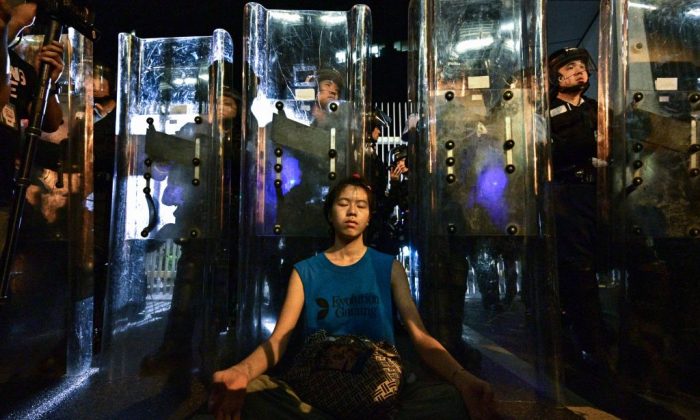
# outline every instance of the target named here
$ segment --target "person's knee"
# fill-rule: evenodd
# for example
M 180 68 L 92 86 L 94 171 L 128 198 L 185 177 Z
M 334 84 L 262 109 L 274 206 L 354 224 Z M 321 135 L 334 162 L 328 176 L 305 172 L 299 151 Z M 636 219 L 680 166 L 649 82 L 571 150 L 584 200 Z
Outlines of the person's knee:
M 245 400 L 241 414 L 243 419 L 253 419 L 258 420 L 288 418 L 307 418 L 310 420 L 328 420 L 328 416 L 299 399 L 295 392 L 284 382 L 273 378 L 267 375 L 262 375 L 249 383 L 247 387 Z
M 273 392 L 277 386 L 267 375 L 263 375 L 249 382 L 246 389 L 246 394 L 242 412 L 243 418 L 261 418 L 259 417 L 264 411 L 265 407 L 269 404 L 268 397 L 268 393 Z
M 400 407 L 397 418 L 402 420 L 431 418 L 450 419 L 467 419 L 469 418 L 460 393 L 453 385 L 443 381 L 418 381 L 417 383 L 407 386 L 402 390 Z

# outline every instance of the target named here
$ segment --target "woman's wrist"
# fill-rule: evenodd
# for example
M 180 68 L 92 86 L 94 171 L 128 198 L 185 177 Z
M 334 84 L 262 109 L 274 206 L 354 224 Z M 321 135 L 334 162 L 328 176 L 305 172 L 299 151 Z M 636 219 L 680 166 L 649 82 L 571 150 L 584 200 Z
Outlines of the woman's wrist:
M 450 381 L 458 390 L 463 391 L 471 389 L 473 386 L 481 381 L 480 379 L 473 375 L 467 370 L 463 368 L 459 368 L 452 372 L 451 376 Z
M 249 382 L 251 378 L 250 366 L 246 365 L 236 364 L 229 368 L 229 370 L 233 371 L 240 375 L 244 376 Z
M 457 385 L 460 376 L 464 373 L 466 373 L 466 369 L 462 367 L 459 367 L 452 372 L 448 381 L 454 385 Z

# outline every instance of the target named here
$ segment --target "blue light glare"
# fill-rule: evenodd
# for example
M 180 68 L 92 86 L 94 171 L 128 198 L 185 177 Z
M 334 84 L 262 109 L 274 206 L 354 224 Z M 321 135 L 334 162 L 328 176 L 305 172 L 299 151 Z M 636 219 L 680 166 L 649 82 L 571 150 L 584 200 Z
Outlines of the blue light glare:
M 292 156 L 284 155 L 282 158 L 283 171 L 282 174 L 282 194 L 285 195 L 293 188 L 298 185 L 299 185 L 302 179 L 302 172 L 298 160 Z
M 506 224 L 508 216 L 507 200 L 505 200 L 505 192 L 508 182 L 507 176 L 501 166 L 488 166 L 478 176 L 475 194 L 474 198 L 476 203 L 486 209 L 492 221 L 498 226 Z
M 24 407 L 8 415 L 7 419 L 36 419 L 43 418 L 55 411 L 58 406 L 71 397 L 78 391 L 89 383 L 89 378 L 100 370 L 97 368 L 91 368 L 77 376 L 68 377 L 52 388 L 40 394 Z
M 281 196 L 286 196 L 291 190 L 300 185 L 303 177 L 302 171 L 298 159 L 292 156 L 292 152 L 285 149 L 285 152 L 282 157 L 282 165 L 283 169 L 281 175 L 282 180 L 281 191 Z M 274 184 L 275 176 L 268 176 L 265 187 L 265 218 L 267 226 L 271 226 L 277 218 L 277 203 L 278 201 L 277 190 Z M 274 165 L 276 162 L 275 158 L 269 160 L 267 171 L 268 174 L 275 174 Z
M 263 317 L 262 322 L 262 326 L 264 331 L 267 336 L 271 335 L 274 330 L 277 320 L 275 317 Z

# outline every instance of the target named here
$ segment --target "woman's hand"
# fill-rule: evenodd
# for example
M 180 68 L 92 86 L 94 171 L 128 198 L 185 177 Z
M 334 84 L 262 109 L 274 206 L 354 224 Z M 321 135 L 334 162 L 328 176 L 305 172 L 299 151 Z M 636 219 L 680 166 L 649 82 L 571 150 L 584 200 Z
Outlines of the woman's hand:
M 494 393 L 490 384 L 474 376 L 469 374 L 465 371 L 461 371 L 456 375 L 455 384 L 461 395 L 471 419 L 478 420 L 494 418 L 496 414 L 494 398 Z
M 238 365 L 235 365 L 225 370 L 215 372 L 213 376 L 213 387 L 209 402 L 209 408 L 214 414 L 217 420 L 240 419 L 241 412 L 246 394 L 246 390 L 249 380 L 246 369 Z
M 63 53 L 64 51 L 63 44 L 57 41 L 52 41 L 51 44 L 42 47 L 36 57 L 34 65 L 38 74 L 39 72 L 41 62 L 48 64 L 50 67 L 50 79 L 54 85 L 61 75 L 64 68 Z

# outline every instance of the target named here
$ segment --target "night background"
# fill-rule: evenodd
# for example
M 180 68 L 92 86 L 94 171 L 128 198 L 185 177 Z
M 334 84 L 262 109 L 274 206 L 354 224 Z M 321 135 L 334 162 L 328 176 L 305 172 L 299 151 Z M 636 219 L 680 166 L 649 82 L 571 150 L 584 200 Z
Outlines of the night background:
M 619 76 L 635 81 L 625 86 L 608 77 L 598 114 L 610 124 L 592 157 L 604 153 L 606 169 L 588 168 L 588 156 L 557 174 L 552 142 L 540 142 L 547 128 L 526 92 L 478 79 L 468 80 L 458 101 L 446 95 L 436 118 L 425 123 L 427 138 L 440 158 L 435 167 L 415 166 L 408 182 L 393 185 L 402 201 L 414 191 L 426 191 L 413 209 L 391 203 L 392 232 L 415 231 L 418 244 L 402 242 L 398 261 L 411 268 L 408 279 L 423 313 L 454 345 L 459 362 L 493 384 L 502 419 L 700 418 L 698 311 L 698 191 L 693 136 L 696 85 L 687 92 L 667 88 L 678 82 L 675 72 L 698 81 L 700 0 L 635 0 L 611 15 L 600 0 L 543 0 L 545 56 L 564 47 L 584 47 L 606 76 L 607 57 L 622 56 Z M 0 418 L 116 419 L 207 418 L 212 371 L 239 361 L 244 348 L 276 327 L 275 309 L 286 293 L 284 271 L 323 242 L 305 224 L 315 204 L 304 197 L 307 184 L 321 191 L 327 143 L 306 148 L 308 132 L 328 136 L 324 126 L 275 132 L 250 108 L 261 131 L 244 138 L 244 168 L 236 167 L 239 133 L 192 117 L 191 108 L 171 108 L 173 84 L 201 94 L 189 77 L 165 79 L 159 63 L 146 81 L 132 91 L 144 94 L 147 106 L 102 119 L 86 130 L 83 102 L 69 106 L 67 147 L 56 165 L 32 177 L 32 221 L 49 235 L 32 226 L 11 273 L 13 300 L 0 302 Z M 393 111 L 394 122 L 406 122 L 408 62 L 409 2 L 433 2 L 442 7 L 436 21 L 427 19 L 424 28 L 431 46 L 460 58 L 439 63 L 444 74 L 482 75 L 521 76 L 519 39 L 524 10 L 537 10 L 526 0 L 258 0 L 268 10 L 350 11 L 358 3 L 371 8 L 371 101 Z M 93 46 L 95 60 L 117 68 L 119 33 L 132 33 L 140 39 L 211 36 L 217 28 L 228 31 L 234 44 L 235 84 L 241 87 L 245 0 L 28 0 L 62 5 L 91 3 L 101 37 Z M 307 28 L 291 20 L 265 39 L 286 45 L 270 53 L 270 63 L 309 63 L 298 55 L 316 56 L 317 44 Z M 290 187 L 309 173 L 298 197 L 273 187 L 267 150 L 292 138 Z M 587 239 L 586 261 L 556 259 L 566 241 L 580 246 Z M 285 194 L 299 226 L 280 232 Z M 384 162 L 400 137 L 389 133 L 380 142 Z M 616 39 L 615 51 L 598 50 L 601 3 L 603 7 L 603 46 Z M 575 217 L 557 219 L 554 207 L 563 203 Z M 409 143 L 419 164 L 426 141 Z M 419 223 L 413 228 L 398 221 L 410 211 Z M 407 367 L 418 366 L 417 353 L 406 348 Z M 440 176 L 457 163 L 459 179 Z M 596 71 L 586 95 L 597 98 Z M 673 78 L 654 71 L 669 63 Z M 180 56 L 200 60 L 199 51 L 187 50 Z M 403 333 L 396 338 L 401 352 L 409 337 Z M 424 403 L 421 389 L 406 398 Z M 633 92 L 622 113 L 617 105 Z M 60 223 L 44 222 L 60 213 Z M 207 187 L 191 193 L 190 184 Z M 567 303 L 580 312 L 567 314 Z M 298 66 L 303 77 L 312 69 Z M 59 187 L 59 175 L 70 181 Z M 540 183 L 545 173 L 553 182 Z
M 231 33 L 234 44 L 237 70 L 241 68 L 241 44 L 243 28 L 243 13 L 246 0 L 177 0 L 163 1 L 141 0 L 93 0 L 97 27 L 102 33 L 102 38 L 95 44 L 94 51 L 95 58 L 116 67 L 119 32 L 133 32 L 140 38 L 191 36 L 210 36 L 218 27 Z M 269 9 L 349 11 L 355 4 L 365 4 L 371 8 L 373 29 L 372 36 L 374 45 L 384 46 L 380 58 L 372 58 L 372 91 L 373 101 L 400 102 L 407 100 L 407 53 L 395 50 L 394 43 L 408 41 L 408 0 L 264 0 L 257 3 Z M 598 44 L 599 0 L 548 0 L 546 4 L 546 36 L 549 52 L 565 47 L 583 46 L 597 57 Z M 597 82 L 594 77 L 589 93 L 595 95 Z M 240 85 L 240 77 L 235 81 Z
M 108 1 L 95 1 L 96 25 L 103 37 L 94 45 L 94 55 L 96 59 L 116 67 L 118 48 L 118 34 L 122 32 L 134 32 L 138 38 L 149 38 L 191 36 L 210 36 L 218 27 L 231 33 L 234 44 L 235 66 L 240 70 L 244 7 L 247 2 L 238 0 L 197 1 L 189 0 L 154 1 L 134 0 Z M 372 63 L 373 101 L 405 101 L 407 88 L 407 54 L 393 49 L 396 41 L 406 42 L 407 35 L 408 0 L 357 1 L 347 0 L 274 0 L 258 2 L 268 9 L 323 10 L 347 11 L 357 4 L 366 4 L 372 10 L 373 44 L 384 45 L 381 58 L 374 58 Z M 237 77 L 236 82 L 240 88 L 241 79 Z

